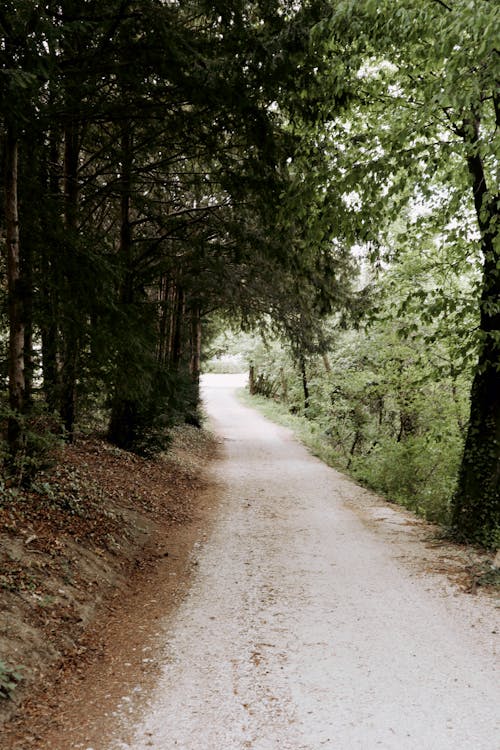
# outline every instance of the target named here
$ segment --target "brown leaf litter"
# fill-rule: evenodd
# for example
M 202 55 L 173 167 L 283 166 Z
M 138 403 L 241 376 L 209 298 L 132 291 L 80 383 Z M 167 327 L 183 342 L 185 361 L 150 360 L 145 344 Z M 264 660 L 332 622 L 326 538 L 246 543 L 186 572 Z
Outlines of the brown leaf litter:
M 120 623 L 126 622 L 127 605 L 139 591 L 143 596 L 161 568 L 168 584 L 171 577 L 189 573 L 189 552 L 196 536 L 208 521 L 207 510 L 211 483 L 205 469 L 218 448 L 212 435 L 188 426 L 175 430 L 173 444 L 169 453 L 155 459 L 145 459 L 113 447 L 98 438 L 83 438 L 61 449 L 54 467 L 38 478 L 30 491 L 6 492 L 0 499 L 0 686 L 2 669 L 14 672 L 17 685 L 9 698 L 0 699 L 0 725 L 4 725 L 2 747 L 40 747 L 40 731 L 57 723 L 57 714 L 64 712 L 62 697 L 45 697 L 45 691 L 55 685 L 55 694 L 70 692 L 70 684 L 92 670 L 92 665 L 119 662 Z M 135 614 L 130 606 L 130 649 L 138 632 L 147 630 L 144 611 L 140 621 L 132 623 Z M 175 586 L 165 587 L 166 595 L 176 598 Z M 148 623 L 160 615 L 146 612 Z M 162 601 L 161 609 L 168 610 L 168 602 Z

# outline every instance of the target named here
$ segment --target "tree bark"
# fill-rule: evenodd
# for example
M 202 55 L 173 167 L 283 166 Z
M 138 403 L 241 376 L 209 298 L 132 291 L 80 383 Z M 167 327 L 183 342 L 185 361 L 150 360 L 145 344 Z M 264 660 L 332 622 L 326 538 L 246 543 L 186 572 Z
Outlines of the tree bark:
M 191 350 L 190 371 L 193 382 L 197 385 L 199 384 L 201 365 L 202 330 L 202 325 L 199 307 L 196 305 L 192 311 L 192 317 L 191 326 L 192 330 L 191 337 Z
M 60 406 L 59 400 L 60 386 L 59 353 L 59 338 L 58 291 L 61 287 L 60 273 L 54 260 L 51 244 L 49 240 L 40 246 L 40 259 L 42 272 L 40 286 L 40 297 L 42 314 L 40 325 L 41 331 L 43 390 L 48 409 L 51 414 L 55 414 Z M 61 197 L 60 176 L 60 149 L 61 145 L 60 132 L 55 127 L 51 127 L 48 138 L 48 157 L 45 169 L 45 184 L 53 203 L 58 205 Z M 44 231 L 47 237 L 51 236 L 51 223 L 54 219 L 53 213 L 43 212 L 42 220 Z
M 310 402 L 310 397 L 305 358 L 302 356 L 300 356 L 299 361 L 299 365 L 301 376 L 302 384 L 304 399 L 304 411 L 306 416 L 309 408 Z
M 283 366 L 280 369 L 280 376 L 281 388 L 282 392 L 281 399 L 285 404 L 288 403 L 288 383 L 286 377 Z
M 76 319 L 75 290 L 75 278 L 76 271 L 72 263 L 68 263 L 69 272 L 66 281 L 68 298 L 65 302 L 73 309 L 72 313 L 66 316 L 67 322 L 64 327 L 63 358 L 61 373 L 61 392 L 60 415 L 67 439 L 71 442 L 73 439 L 76 414 L 76 387 L 80 347 L 80 337 L 81 333 Z M 65 131 L 64 168 L 64 206 L 65 226 L 67 233 L 66 253 L 74 253 L 74 244 L 77 240 L 79 187 L 78 182 L 78 171 L 80 144 L 78 123 L 71 117 Z
M 250 395 L 255 395 L 256 391 L 256 377 L 255 372 L 256 372 L 254 363 L 252 362 L 249 367 L 249 391 Z
M 172 338 L 172 342 L 171 361 L 173 368 L 177 370 L 180 366 L 183 353 L 183 334 L 185 311 L 185 297 L 183 289 L 179 286 L 177 286 L 174 313 L 173 317 Z
M 18 141 L 9 127 L 6 134 L 5 155 L 5 211 L 8 293 L 9 335 L 9 360 L 8 365 L 9 387 L 9 402 L 11 413 L 8 423 L 8 442 L 11 455 L 15 456 L 20 448 L 22 440 L 22 428 L 20 416 L 25 407 L 25 378 L 24 374 L 25 332 L 20 260 L 18 201 Z
M 483 269 L 480 308 L 480 349 L 475 374 L 472 385 L 470 417 L 457 489 L 453 498 L 452 511 L 453 526 L 460 537 L 489 545 L 499 543 L 500 527 L 500 246 L 498 224 L 500 216 L 499 195 L 491 196 L 488 191 L 484 167 L 478 150 L 479 138 L 479 120 L 472 117 L 464 126 L 464 134 L 471 148 L 468 165 L 473 184 L 474 202 L 482 239 Z
M 121 261 L 122 275 L 120 290 L 120 304 L 125 307 L 134 303 L 134 288 L 131 273 L 132 245 L 132 229 L 130 219 L 133 159 L 133 140 L 129 122 L 124 122 L 122 126 L 121 139 L 120 220 L 120 241 L 119 252 Z M 107 436 L 111 443 L 125 449 L 129 449 L 133 447 L 136 438 L 138 419 L 138 406 L 137 399 L 132 398 L 128 390 L 128 379 L 130 375 L 130 369 L 136 370 L 136 362 L 129 362 L 129 354 L 120 343 L 120 349 L 118 353 L 112 404 Z
M 168 297 L 170 286 L 170 281 L 168 276 L 162 274 L 159 281 L 158 296 L 158 331 L 157 360 L 158 366 L 161 367 L 167 362 L 168 342 Z

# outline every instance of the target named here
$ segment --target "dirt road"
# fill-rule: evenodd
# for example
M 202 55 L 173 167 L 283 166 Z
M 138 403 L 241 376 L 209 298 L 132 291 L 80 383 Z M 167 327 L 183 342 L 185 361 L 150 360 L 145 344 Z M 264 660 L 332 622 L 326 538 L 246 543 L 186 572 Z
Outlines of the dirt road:
M 425 575 L 406 563 L 404 546 L 388 544 L 360 513 L 356 498 L 362 490 L 308 454 L 289 434 L 238 403 L 234 395 L 235 376 L 205 376 L 204 394 L 214 428 L 225 440 L 225 459 L 217 465 L 218 476 L 226 490 L 213 531 L 197 551 L 198 572 L 192 588 L 166 629 L 163 674 L 139 721 L 112 744 L 113 750 L 245 750 L 395 749 L 400 750 L 498 750 L 500 746 L 500 693 L 497 651 L 498 608 L 446 587 L 443 579 Z

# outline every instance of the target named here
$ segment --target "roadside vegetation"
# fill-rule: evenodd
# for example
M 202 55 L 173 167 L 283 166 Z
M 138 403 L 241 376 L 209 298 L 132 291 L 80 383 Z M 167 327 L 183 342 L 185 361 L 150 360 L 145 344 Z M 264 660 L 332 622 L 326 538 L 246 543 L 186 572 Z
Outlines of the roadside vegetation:
M 329 443 L 336 461 L 365 483 L 446 524 L 456 539 L 496 548 L 500 545 L 500 255 L 498 174 L 500 147 L 499 97 L 500 58 L 494 37 L 500 11 L 487 3 L 367 2 L 337 3 L 319 27 L 330 34 L 331 53 L 353 84 L 346 105 L 333 116 L 325 111 L 324 144 L 331 154 L 327 182 L 340 200 L 328 209 L 351 212 L 351 284 L 336 288 L 337 299 L 345 297 L 336 310 L 324 309 L 321 294 L 308 311 L 296 306 L 289 309 L 281 329 L 271 317 L 261 324 L 268 347 L 254 353 L 252 387 L 258 393 L 281 403 L 313 424 Z M 333 243 L 350 241 L 337 235 Z
M 451 525 L 451 503 L 463 449 L 463 429 L 459 424 L 467 415 L 467 385 L 465 381 L 458 387 L 445 377 L 432 381 L 414 361 L 415 350 L 395 340 L 387 343 L 368 341 L 365 334 L 355 332 L 339 336 L 339 352 L 328 353 L 329 370 L 325 372 L 323 358 L 311 358 L 306 367 L 308 406 L 304 405 L 303 376 L 294 367 L 285 349 L 277 344 L 264 353 L 256 354 L 253 360 L 255 379 L 252 396 L 245 397 L 274 420 L 293 429 L 302 441 L 323 460 L 388 498 L 449 529 Z
M 361 319 L 324 318 L 316 344 L 310 339 L 299 355 L 286 339 L 273 337 L 261 339 L 237 336 L 220 339 L 230 352 L 241 351 L 251 375 L 250 392 L 266 399 L 273 412 L 293 421 L 302 439 L 322 458 L 393 501 L 402 504 L 451 531 L 453 526 L 453 500 L 464 448 L 470 408 L 470 394 L 478 337 L 474 300 L 477 271 L 474 267 L 443 265 L 443 249 L 436 244 L 420 249 L 420 255 L 412 249 L 401 249 L 393 259 L 373 273 L 365 257 L 360 259 L 359 294 L 366 306 Z M 495 536 L 488 541 L 495 548 Z

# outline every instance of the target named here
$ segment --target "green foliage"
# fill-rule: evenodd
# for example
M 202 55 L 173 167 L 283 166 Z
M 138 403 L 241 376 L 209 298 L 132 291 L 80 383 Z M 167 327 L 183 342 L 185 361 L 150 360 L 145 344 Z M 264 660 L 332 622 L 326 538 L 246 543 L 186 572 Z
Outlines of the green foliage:
M 457 473 L 461 456 L 462 445 L 459 440 L 447 440 L 445 444 L 435 441 L 427 436 L 416 436 L 399 443 L 383 437 L 368 456 L 354 456 L 351 465 L 352 475 L 364 484 L 431 521 L 450 526 L 450 501 L 455 487 Z
M 9 699 L 19 683 L 22 679 L 22 667 L 17 666 L 12 668 L 0 659 L 0 699 Z
M 412 246 L 422 250 L 422 230 L 444 247 L 447 265 L 442 268 L 459 280 L 461 272 L 466 278 L 474 265 L 475 287 L 465 307 L 455 294 L 451 306 L 441 286 L 416 288 L 416 299 L 426 304 L 425 324 L 437 314 L 444 322 L 426 338 L 430 347 L 444 332 L 451 349 L 461 349 L 465 368 L 469 368 L 471 351 L 475 358 L 471 392 L 469 424 L 453 504 L 453 526 L 461 538 L 488 544 L 497 537 L 500 512 L 499 444 L 500 406 L 498 399 L 500 362 L 500 332 L 499 219 L 498 184 L 500 59 L 496 37 L 500 15 L 497 3 L 460 1 L 423 3 L 413 0 L 378 2 L 367 0 L 354 6 L 349 2 L 337 3 L 330 19 L 332 37 L 346 23 L 358 41 L 357 75 L 363 92 L 362 104 L 357 101 L 346 119 L 334 125 L 336 140 L 343 138 L 347 175 L 356 182 L 349 195 L 349 179 L 344 183 L 345 197 L 369 209 L 368 231 L 385 250 L 384 261 L 392 259 L 391 230 L 405 209 L 413 220 L 404 224 L 394 250 Z M 452 356 L 453 380 L 461 368 L 460 358 Z M 355 119 L 355 138 L 350 137 Z M 478 331 L 469 323 L 474 317 Z
M 11 487 L 28 487 L 37 474 L 53 464 L 55 448 L 60 444 L 62 431 L 58 420 L 49 414 L 43 404 L 35 404 L 28 414 L 15 415 L 21 426 L 21 438 L 18 451 L 13 455 L 5 438 L 0 442 L 0 449 L 5 473 Z M 4 425 L 4 433 L 8 421 L 12 415 L 12 411 L 4 403 L 0 412 L 0 418 Z
M 327 158 L 317 135 L 324 107 L 332 111 L 333 78 L 339 107 L 345 96 L 337 70 L 331 66 L 323 36 L 314 31 L 329 3 L 315 0 L 299 5 L 277 3 L 164 3 L 157 0 L 141 0 L 132 7 L 119 1 L 108 3 L 104 16 L 99 4 L 63 3 L 60 7 L 8 2 L 0 13 L 0 129 L 16 132 L 19 147 L 18 192 L 23 301 L 19 324 L 25 325 L 26 395 L 29 404 L 31 386 L 41 382 L 50 413 L 58 412 L 69 440 L 79 419 L 95 423 L 88 411 L 111 409 L 109 436 L 144 452 L 163 442 L 164 427 L 182 419 L 198 423 L 196 386 L 199 366 L 199 328 L 214 311 L 250 327 L 268 313 L 275 326 L 295 330 L 294 301 L 300 299 L 302 325 L 307 319 L 310 331 L 319 308 L 327 309 L 334 289 L 341 290 L 348 263 L 345 247 L 334 257 L 328 252 L 336 214 L 319 190 L 327 170 Z M 11 440 L 10 451 L 26 464 L 25 452 Z
M 309 400 L 305 414 L 309 427 L 298 421 L 307 443 L 315 452 L 334 466 L 348 471 L 362 483 L 434 521 L 450 525 L 450 504 L 456 484 L 467 423 L 468 395 L 477 340 L 472 334 L 476 320 L 470 301 L 474 292 L 473 280 L 461 272 L 457 279 L 441 261 L 442 249 L 430 246 L 418 257 L 414 252 L 401 250 L 397 259 L 372 284 L 372 297 L 378 300 L 367 327 L 330 334 L 331 345 L 325 355 L 308 354 L 306 370 Z M 265 385 L 256 392 L 282 402 L 293 414 L 303 414 L 303 390 L 302 375 L 291 350 L 274 342 L 267 345 L 256 343 L 248 356 L 254 361 L 256 382 Z
M 151 457 L 168 448 L 171 440 L 168 430 L 177 424 L 186 423 L 196 426 L 201 426 L 198 386 L 189 373 L 182 370 L 163 369 L 156 372 L 142 387 L 140 393 L 131 393 L 126 397 L 116 395 L 113 404 L 112 416 L 107 437 L 117 446 L 137 453 L 146 457 Z

